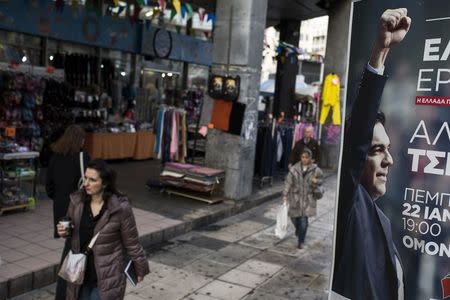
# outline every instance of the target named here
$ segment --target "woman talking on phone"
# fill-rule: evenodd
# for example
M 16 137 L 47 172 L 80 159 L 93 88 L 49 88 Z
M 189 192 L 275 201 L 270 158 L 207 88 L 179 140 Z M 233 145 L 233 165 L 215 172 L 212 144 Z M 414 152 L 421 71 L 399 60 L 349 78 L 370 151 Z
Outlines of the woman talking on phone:
M 67 216 L 72 220 L 71 240 L 71 250 L 75 253 L 87 252 L 87 262 L 83 285 L 67 284 L 67 300 L 116 300 L 124 298 L 126 283 L 124 271 L 128 258 L 133 262 L 138 281 L 142 281 L 143 277 L 149 273 L 149 266 L 143 249 L 139 242 L 135 220 L 131 206 L 126 196 L 116 190 L 116 173 L 107 163 L 101 160 L 93 160 L 87 164 L 84 187 L 81 191 L 72 194 Z M 69 234 L 62 225 L 58 223 L 57 228 L 59 236 L 65 236 Z M 91 250 L 86 249 L 90 241 L 98 232 L 98 236 Z

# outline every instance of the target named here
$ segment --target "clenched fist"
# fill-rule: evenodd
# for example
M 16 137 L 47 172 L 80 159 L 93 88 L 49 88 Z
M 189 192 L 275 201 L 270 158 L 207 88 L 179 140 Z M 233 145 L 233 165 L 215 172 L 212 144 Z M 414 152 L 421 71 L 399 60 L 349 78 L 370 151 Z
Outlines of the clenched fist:
M 411 23 L 411 18 L 407 16 L 407 8 L 399 8 L 393 10 L 387 9 L 382 15 L 380 19 L 379 29 L 378 36 L 378 45 L 384 48 L 389 48 L 394 45 L 402 41 L 406 34 L 409 30 Z
M 377 37 L 370 61 L 370 65 L 375 68 L 379 68 L 383 66 L 387 55 L 392 46 L 399 43 L 403 40 L 410 28 L 411 22 L 411 18 L 407 16 L 407 8 L 399 8 L 397 9 L 389 9 L 384 12 L 381 17 L 380 20 Z

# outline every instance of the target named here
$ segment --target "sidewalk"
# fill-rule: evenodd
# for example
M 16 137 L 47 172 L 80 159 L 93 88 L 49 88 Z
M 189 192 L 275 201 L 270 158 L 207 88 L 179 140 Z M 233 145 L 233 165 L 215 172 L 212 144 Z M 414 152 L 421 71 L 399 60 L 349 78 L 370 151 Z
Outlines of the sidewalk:
M 161 194 L 159 190 L 146 190 L 145 185 L 146 178 L 136 178 L 127 174 L 149 174 L 148 170 L 157 172 L 151 162 L 147 164 L 130 163 L 114 164 L 119 176 L 118 181 L 123 190 L 131 199 L 142 244 L 146 248 L 199 228 L 203 227 L 256 206 L 281 195 L 282 187 L 282 182 L 254 192 L 252 196 L 244 200 L 236 201 L 229 200 L 215 205 L 208 205 L 202 202 L 179 197 Z M 59 263 L 64 242 L 62 239 L 53 239 L 52 202 L 47 199 L 37 201 L 36 209 L 29 211 L 0 217 L 0 300 L 7 299 L 50 284 L 56 280 L 57 267 Z M 139 167 L 146 168 L 139 171 Z
M 293 228 L 289 229 L 289 234 L 281 240 L 274 236 L 275 218 L 280 205 L 280 198 L 274 199 L 256 207 L 197 230 L 192 231 L 150 248 L 146 249 L 151 272 L 137 287 L 127 286 L 125 300 L 161 299 L 166 300 L 278 300 L 305 299 L 324 300 L 328 298 L 328 292 L 332 261 L 332 249 L 335 197 L 336 175 L 325 182 L 326 193 L 318 203 L 317 216 L 311 217 L 304 249 L 297 249 L 297 239 L 293 235 Z M 55 293 L 55 283 L 11 299 L 13 300 L 53 300 Z

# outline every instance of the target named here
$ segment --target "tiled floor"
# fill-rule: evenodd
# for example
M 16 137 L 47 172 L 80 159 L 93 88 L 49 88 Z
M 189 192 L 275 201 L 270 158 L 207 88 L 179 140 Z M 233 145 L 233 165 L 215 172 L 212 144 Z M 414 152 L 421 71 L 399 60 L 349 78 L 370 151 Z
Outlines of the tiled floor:
M 64 239 L 53 239 L 53 230 L 52 202 L 49 200 L 39 200 L 35 209 L 6 215 L 0 217 L 0 281 L 16 278 L 24 274 L 37 271 L 59 263 L 61 257 L 61 253 L 64 243 Z M 133 208 L 138 228 L 140 235 L 146 235 L 164 228 L 173 226 L 182 223 L 180 221 L 172 219 L 150 212 L 135 208 Z

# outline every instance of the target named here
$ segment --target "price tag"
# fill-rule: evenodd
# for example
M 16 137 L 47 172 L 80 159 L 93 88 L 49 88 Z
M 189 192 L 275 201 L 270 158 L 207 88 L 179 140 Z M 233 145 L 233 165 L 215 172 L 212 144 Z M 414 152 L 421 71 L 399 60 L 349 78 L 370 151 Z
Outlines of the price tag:
M 7 137 L 14 138 L 16 135 L 16 128 L 14 127 L 6 127 L 5 130 L 5 136 Z

